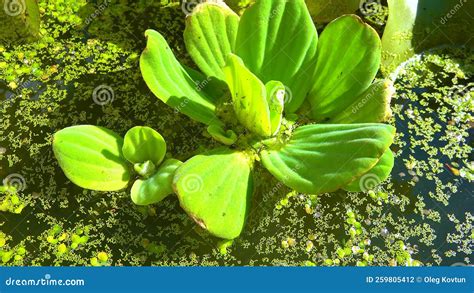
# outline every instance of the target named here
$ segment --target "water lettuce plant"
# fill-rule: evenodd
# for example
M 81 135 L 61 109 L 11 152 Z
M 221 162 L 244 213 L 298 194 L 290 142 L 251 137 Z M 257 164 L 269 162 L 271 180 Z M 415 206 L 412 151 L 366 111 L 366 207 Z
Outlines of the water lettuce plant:
M 126 133 L 124 138 L 120 137 L 117 133 L 102 127 L 90 125 L 79 125 L 66 128 L 55 133 L 53 141 L 53 151 L 65 175 L 75 184 L 83 188 L 100 191 L 114 191 L 125 189 L 133 178 L 134 182 L 131 189 L 131 197 L 133 202 L 138 205 L 146 205 L 155 203 L 160 201 L 168 195 L 173 193 L 171 185 L 174 172 L 183 162 L 171 158 L 164 160 L 166 152 L 166 144 L 162 136 L 151 128 L 138 126 L 131 129 Z
M 146 30 L 147 45 L 140 58 L 140 66 L 143 77 L 150 90 L 163 102 L 193 119 L 206 125 L 210 137 L 220 142 L 222 146 L 195 156 L 183 163 L 173 159 L 163 161 L 166 145 L 161 135 L 147 127 L 132 128 L 123 138 L 108 129 L 87 125 L 70 127 L 55 133 L 53 145 L 55 154 L 63 171 L 72 182 L 84 188 L 105 191 L 122 190 L 138 176 L 130 190 L 134 203 L 146 205 L 157 202 L 170 193 L 176 193 L 183 209 L 201 226 L 216 236 L 227 239 L 237 238 L 243 229 L 254 187 L 254 167 L 259 162 L 283 184 L 301 193 L 318 194 L 344 189 L 350 191 L 367 191 L 388 177 L 395 161 L 389 148 L 393 141 L 395 128 L 383 123 L 391 114 L 389 104 L 393 90 L 389 81 L 374 81 L 380 65 L 381 43 L 376 32 L 355 15 L 345 15 L 331 22 L 319 37 L 304 0 L 259 0 L 239 17 L 221 1 L 204 2 L 196 6 L 186 20 L 184 39 L 189 54 L 202 73 L 181 64 L 175 57 L 163 36 L 154 30 Z
M 330 23 L 319 37 L 306 6 L 304 0 L 259 0 L 239 17 L 221 1 L 200 3 L 187 18 L 184 38 L 187 50 L 202 73 L 181 65 L 161 34 L 153 30 L 146 31 L 147 45 L 141 56 L 140 65 L 143 77 L 151 91 L 161 100 L 178 111 L 206 125 L 210 136 L 225 145 L 190 159 L 177 169 L 173 181 L 173 186 L 183 209 L 203 227 L 216 236 L 232 239 L 241 233 L 249 207 L 249 200 L 253 192 L 253 170 L 256 163 L 260 163 L 281 182 L 298 192 L 316 194 L 334 191 L 341 188 L 352 191 L 360 191 L 387 178 L 393 166 L 393 155 L 389 148 L 393 141 L 395 128 L 382 123 L 391 115 L 389 104 L 393 91 L 389 82 L 381 81 L 373 82 L 380 65 L 381 53 L 381 42 L 376 32 L 355 15 L 345 15 Z

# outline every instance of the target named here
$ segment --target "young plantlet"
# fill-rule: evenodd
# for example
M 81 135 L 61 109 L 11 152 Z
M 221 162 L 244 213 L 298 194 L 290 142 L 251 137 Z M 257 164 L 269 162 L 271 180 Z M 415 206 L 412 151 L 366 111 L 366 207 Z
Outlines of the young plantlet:
M 133 202 L 138 205 L 147 205 L 159 202 L 167 196 L 173 193 L 172 186 L 172 181 L 175 170 L 183 163 L 173 158 L 164 160 L 166 153 L 166 144 L 162 136 L 152 128 L 139 126 L 131 129 L 127 132 L 124 139 L 114 132 L 105 128 L 91 125 L 80 125 L 62 129 L 54 135 L 53 146 L 54 153 L 64 173 L 72 182 L 81 187 L 88 189 L 100 191 L 114 191 L 125 189 L 134 178 L 133 169 L 138 177 L 134 182 L 131 191 L 131 197 Z
M 173 187 L 184 210 L 200 225 L 216 236 L 227 239 L 237 238 L 243 229 L 253 189 L 253 171 L 255 163 L 259 162 L 280 181 L 297 192 L 317 194 L 343 189 L 354 191 L 367 191 L 389 177 L 394 161 L 390 149 L 395 133 L 394 126 L 382 124 L 390 115 L 389 105 L 393 90 L 389 82 L 373 82 L 380 66 L 381 42 L 375 30 L 354 15 L 345 15 L 329 23 L 319 38 L 304 0 L 257 0 L 255 4 L 246 10 L 241 18 L 222 2 L 206 2 L 199 4 L 187 18 L 184 39 L 189 54 L 203 73 L 182 66 L 161 34 L 153 30 L 146 30 L 147 45 L 140 58 L 140 66 L 143 77 L 151 91 L 163 102 L 193 119 L 206 125 L 211 137 L 226 145 L 191 158 L 177 169 L 173 181 Z M 218 80 L 203 87 L 195 88 L 202 80 Z

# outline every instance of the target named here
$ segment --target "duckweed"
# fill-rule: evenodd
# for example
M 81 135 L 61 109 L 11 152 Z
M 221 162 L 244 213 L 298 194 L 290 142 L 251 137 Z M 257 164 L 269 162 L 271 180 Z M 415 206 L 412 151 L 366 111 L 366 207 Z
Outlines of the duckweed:
M 163 105 L 145 87 L 138 68 L 138 57 L 144 47 L 143 30 L 151 27 L 165 33 L 176 55 L 188 65 L 193 66 L 185 52 L 182 37 L 184 18 L 178 1 L 165 6 L 155 1 L 114 1 L 97 17 L 89 17 L 98 7 L 84 0 L 73 2 L 39 0 L 42 39 L 37 42 L 13 46 L 0 45 L 0 180 L 11 174 L 20 174 L 26 185 L 15 191 L 5 186 L 0 187 L 0 209 L 3 217 L 0 223 L 0 257 L 3 265 L 301 265 L 309 266 L 318 265 L 450 265 L 457 262 L 473 263 L 474 233 L 471 188 L 474 172 L 471 143 L 473 102 L 468 89 L 472 89 L 473 53 L 466 49 L 445 49 L 427 53 L 413 60 L 400 72 L 395 84 L 398 91 L 392 102 L 394 114 L 391 123 L 399 128 L 394 151 L 397 163 L 390 179 L 377 190 L 356 194 L 341 191 L 317 196 L 298 194 L 280 185 L 264 170 L 255 170 L 258 181 L 245 233 L 229 247 L 207 234 L 182 213 L 174 197 L 146 209 L 139 209 L 131 203 L 126 192 L 101 193 L 76 188 L 65 179 L 51 152 L 52 134 L 57 130 L 73 124 L 97 124 L 121 133 L 136 125 L 146 125 L 159 130 L 165 138 L 172 156 L 183 160 L 214 146 L 203 134 L 205 129 Z M 115 98 L 101 107 L 93 102 L 92 95 L 95 88 L 104 84 L 113 87 Z

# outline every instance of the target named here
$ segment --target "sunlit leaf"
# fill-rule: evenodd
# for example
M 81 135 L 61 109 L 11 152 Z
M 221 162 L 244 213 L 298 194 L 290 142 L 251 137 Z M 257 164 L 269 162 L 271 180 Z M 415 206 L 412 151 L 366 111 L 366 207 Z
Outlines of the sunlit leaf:
M 147 46 L 143 52 L 140 59 L 140 66 L 143 78 L 150 89 L 157 97 L 165 103 L 195 120 L 207 124 L 216 123 L 218 119 L 215 114 L 215 106 L 211 97 L 199 90 L 198 85 L 176 59 L 167 43 L 161 34 L 153 30 L 147 30 L 145 34 L 147 38 Z
M 297 191 L 312 194 L 316 194 L 334 191 L 348 184 L 367 172 L 374 167 L 392 143 L 395 130 L 392 126 L 383 124 L 316 124 L 299 127 L 295 130 L 290 140 L 282 144 L 260 152 L 263 164 L 278 180 Z
M 389 177 L 391 171 L 394 165 L 394 157 L 392 152 L 389 148 L 380 159 L 376 166 L 372 168 L 372 169 L 343 188 L 348 191 L 356 192 L 372 190 L 378 185 Z
M 317 54 L 316 78 L 308 100 L 311 105 L 311 117 L 317 121 L 324 121 L 330 119 L 346 109 L 370 86 L 380 66 L 381 52 L 381 42 L 377 33 L 373 28 L 366 24 L 358 17 L 354 15 L 346 15 L 335 20 L 326 27 L 320 37 Z
M 83 188 L 88 189 L 102 191 L 114 191 L 124 189 L 128 185 L 130 178 L 130 166 L 122 154 L 123 139 L 119 135 L 108 129 L 96 126 L 88 125 L 81 125 L 66 128 L 55 133 L 53 141 L 53 150 L 60 166 L 68 178 L 75 184 Z
M 270 119 L 270 112 L 267 100 L 267 95 L 265 85 L 251 72 L 247 69 L 240 58 L 230 53 L 228 61 L 228 66 L 224 68 L 227 83 L 232 94 L 233 108 L 238 119 L 246 128 L 255 133 L 262 136 L 268 136 L 272 135 L 272 127 Z
M 258 1 L 244 12 L 240 21 L 235 53 L 242 58 L 246 66 L 264 83 L 274 80 L 280 81 L 291 90 L 291 99 L 286 100 L 285 111 L 289 113 L 295 112 L 300 106 L 313 85 L 314 77 L 314 68 L 316 61 L 316 51 L 318 39 L 317 32 L 306 6 L 304 0 L 271 0 L 267 1 Z
M 132 163 L 143 163 L 147 161 L 150 161 L 157 166 L 161 163 L 166 153 L 166 142 L 160 134 L 151 128 L 147 127 L 137 126 L 129 130 L 124 137 L 123 154 L 128 161 Z
M 209 153 L 193 157 L 182 165 L 176 172 L 174 180 L 174 188 L 183 209 L 201 226 L 216 236 L 227 239 L 232 239 L 239 236 L 243 228 L 250 201 L 250 197 L 253 192 L 253 186 L 251 172 L 251 161 L 245 153 L 234 151 L 224 148 L 220 148 Z
M 337 114 L 327 121 L 327 123 L 339 123 L 343 124 L 358 123 L 372 123 L 383 122 L 390 118 L 392 114 L 390 106 L 391 99 L 395 91 L 392 83 L 389 79 L 385 81 L 378 81 L 374 83 L 364 92 L 356 98 L 352 104 L 348 106 L 345 110 Z
M 148 205 L 156 203 L 173 193 L 172 183 L 175 172 L 178 167 L 182 165 L 182 162 L 174 159 L 168 159 L 162 163 L 156 174 L 146 180 L 138 179 L 135 181 L 131 189 L 131 200 L 137 205 Z
M 206 2 L 197 5 L 186 19 L 186 27 L 184 33 L 184 38 L 187 50 L 194 61 L 207 76 L 213 76 L 224 81 L 224 75 L 222 69 L 226 64 L 228 54 L 233 52 L 238 29 L 239 20 L 239 16 L 222 2 L 217 3 L 213 2 Z

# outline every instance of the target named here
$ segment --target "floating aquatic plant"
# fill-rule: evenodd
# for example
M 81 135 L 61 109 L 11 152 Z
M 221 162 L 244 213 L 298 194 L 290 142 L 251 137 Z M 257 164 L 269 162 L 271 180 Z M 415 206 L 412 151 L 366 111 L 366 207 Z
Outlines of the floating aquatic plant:
M 378 183 L 387 178 L 393 166 L 393 156 L 389 148 L 392 143 L 395 130 L 391 125 L 379 124 L 390 116 L 389 101 L 393 93 L 389 82 L 373 82 L 380 64 L 381 52 L 380 40 L 376 32 L 354 15 L 343 16 L 330 23 L 319 38 L 304 1 L 260 0 L 244 12 L 241 18 L 222 2 L 208 2 L 198 5 L 187 18 L 184 39 L 189 53 L 203 74 L 181 65 L 162 36 L 157 31 L 149 30 L 145 32 L 148 42 L 140 60 L 143 77 L 153 93 L 171 107 L 195 120 L 206 124 L 210 136 L 225 145 L 190 159 L 177 169 L 173 181 L 173 186 L 183 208 L 198 223 L 216 236 L 231 239 L 241 234 L 253 189 L 253 170 L 255 163 L 261 162 L 266 169 L 284 184 L 299 192 L 314 194 L 334 191 L 341 188 L 352 191 L 366 190 L 367 177 Z
M 139 177 L 131 188 L 132 201 L 141 205 L 156 203 L 175 191 L 183 209 L 200 225 L 216 236 L 227 239 L 238 238 L 244 226 L 254 182 L 253 168 L 260 161 L 266 169 L 284 184 L 298 192 L 316 194 L 344 189 L 350 191 L 367 191 L 389 176 L 394 160 L 390 147 L 395 131 L 394 127 L 382 123 L 390 116 L 389 101 L 393 93 L 390 83 L 385 81 L 373 82 L 380 65 L 381 46 L 378 34 L 355 15 L 343 16 L 330 23 L 319 38 L 304 1 L 260 0 L 245 11 L 241 18 L 222 2 L 206 2 L 198 5 L 187 18 L 184 38 L 189 54 L 204 74 L 179 64 L 162 35 L 152 30 L 146 31 L 147 45 L 140 59 L 140 67 L 145 81 L 155 95 L 176 110 L 205 125 L 210 136 L 225 145 L 188 159 L 185 163 L 172 159 L 163 162 L 167 146 L 160 134 L 148 127 L 134 127 L 123 138 L 108 129 L 87 125 L 66 128 L 55 134 L 53 148 L 60 165 L 67 177 L 78 186 L 99 191 L 112 191 L 124 189 L 134 177 L 132 168 Z
M 90 37 L 84 41 L 81 21 L 96 9 L 97 5 L 80 1 L 73 5 L 67 2 L 67 10 L 59 10 L 62 1 L 38 1 L 42 11 L 42 25 L 45 29 L 40 41 L 20 46 L 0 47 L 0 74 L 8 79 L 3 89 L 7 91 L 5 100 L 0 101 L 2 127 L 0 131 L 0 179 L 12 173 L 20 173 L 26 180 L 27 188 L 17 194 L 24 206 L 21 216 L 5 211 L 1 230 L 7 234 L 6 250 L 15 249 L 17 242 L 31 250 L 20 263 L 11 259 L 6 265 L 88 265 L 98 251 L 106 251 L 113 265 L 322 265 L 325 259 L 337 260 L 336 249 L 347 247 L 351 225 L 343 222 L 347 209 L 353 210 L 364 231 L 354 243 L 361 247 L 359 242 L 367 238 L 373 242 L 365 250 L 375 258 L 369 265 L 389 265 L 395 259 L 398 240 L 402 240 L 409 249 L 413 259 L 422 260 L 424 265 L 472 264 L 472 209 L 468 177 L 462 176 L 472 174 L 469 138 L 469 106 L 460 102 L 463 89 L 468 85 L 471 75 L 472 52 L 461 48 L 438 51 L 434 55 L 425 54 L 402 71 L 396 81 L 397 96 L 392 99 L 393 123 L 397 125 L 397 138 L 391 148 L 396 154 L 396 165 L 391 174 L 392 179 L 381 186 L 388 197 L 377 200 L 363 194 L 339 192 L 314 196 L 298 194 L 287 199 L 288 189 L 261 168 L 254 170 L 258 180 L 245 230 L 223 257 L 214 238 L 194 225 L 180 209 L 178 200 L 174 196 L 153 205 L 137 207 L 126 197 L 127 191 L 106 193 L 79 189 L 71 184 L 56 165 L 50 145 L 51 132 L 70 125 L 93 124 L 104 126 L 122 134 L 135 125 L 147 125 L 159 131 L 166 140 L 168 152 L 182 160 L 189 158 L 201 148 L 215 146 L 216 142 L 205 137 L 198 124 L 184 115 L 180 115 L 144 90 L 140 72 L 136 62 L 146 41 L 130 41 L 130 34 L 139 35 L 148 27 L 161 32 L 181 63 L 191 65 L 182 41 L 184 18 L 179 4 L 159 9 L 159 2 L 147 1 L 145 9 L 137 9 L 137 2 L 127 1 L 109 6 L 105 14 L 95 19 L 87 29 Z M 60 224 L 65 231 L 72 232 L 79 227 L 92 226 L 89 242 L 68 253 L 57 256 L 58 244 L 52 245 L 46 241 L 47 233 L 54 224 Z M 115 93 L 115 101 L 103 107 L 92 103 L 92 90 L 100 84 L 111 85 Z M 167 249 L 160 254 L 148 252 L 141 244 L 144 238 Z M 340 265 L 353 265 L 364 260 L 362 253 L 341 258 Z M 42 87 L 27 88 L 28 82 L 45 80 L 40 70 L 51 77 Z M 289 238 L 296 239 L 296 245 L 282 250 L 280 242 Z M 58 21 L 58 15 L 78 18 L 79 24 Z M 453 214 L 466 227 L 458 231 L 458 225 L 450 219 Z M 10 78 L 19 86 L 10 97 Z M 445 163 L 459 170 L 460 176 L 454 175 Z M 305 243 L 313 241 L 314 247 L 308 254 Z M 58 72 L 51 74 L 49 68 L 57 64 Z M 112 28 L 118 26 L 128 28 L 121 32 Z M 68 86 L 53 86 L 58 81 Z M 446 240 L 449 245 L 439 248 Z M 464 135 L 460 143 L 456 137 Z M 22 224 L 13 229 L 25 217 Z
M 131 198 L 136 205 L 146 205 L 158 202 L 168 195 L 172 194 L 171 183 L 175 169 L 182 164 L 179 160 L 171 159 L 164 160 L 166 152 L 166 144 L 162 136 L 154 130 L 148 127 L 135 127 L 129 130 L 123 139 L 112 131 L 102 127 L 87 125 L 80 125 L 63 129 L 55 134 L 53 144 L 54 153 L 64 173 L 72 182 L 81 187 L 88 189 L 102 191 L 114 191 L 126 188 L 133 178 L 132 173 L 132 168 L 139 178 L 135 180 L 131 189 Z

